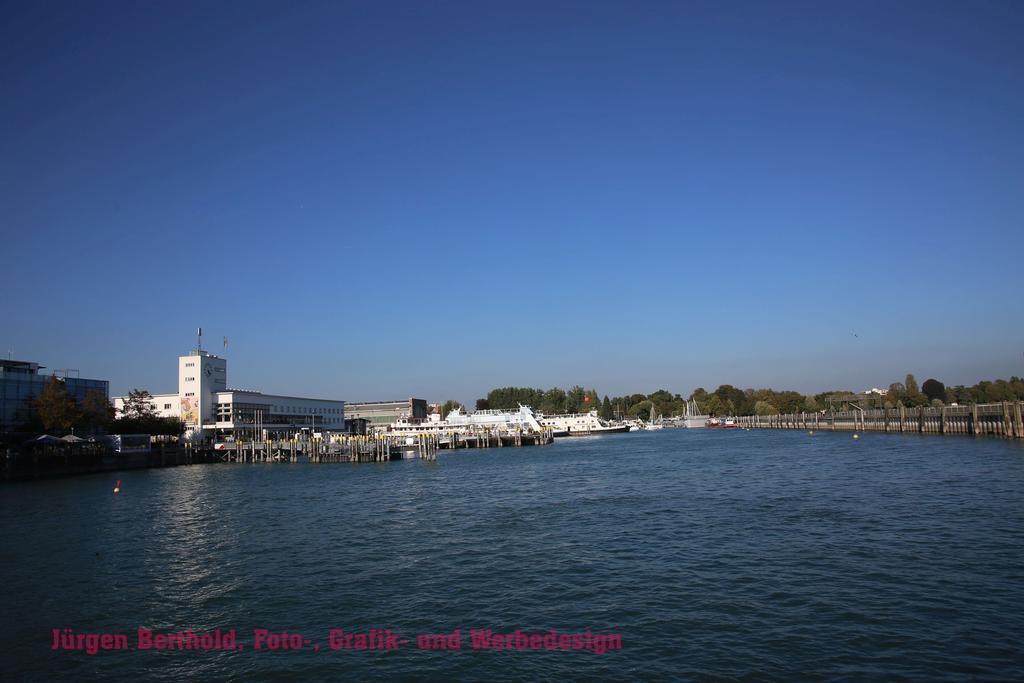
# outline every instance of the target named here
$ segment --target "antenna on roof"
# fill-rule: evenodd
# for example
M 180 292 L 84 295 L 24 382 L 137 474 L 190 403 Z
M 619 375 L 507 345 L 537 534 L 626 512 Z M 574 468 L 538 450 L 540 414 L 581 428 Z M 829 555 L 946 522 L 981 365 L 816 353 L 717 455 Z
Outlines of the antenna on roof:
M 197 351 L 201 351 L 201 347 L 202 329 L 200 326 L 198 329 L 197 327 Z

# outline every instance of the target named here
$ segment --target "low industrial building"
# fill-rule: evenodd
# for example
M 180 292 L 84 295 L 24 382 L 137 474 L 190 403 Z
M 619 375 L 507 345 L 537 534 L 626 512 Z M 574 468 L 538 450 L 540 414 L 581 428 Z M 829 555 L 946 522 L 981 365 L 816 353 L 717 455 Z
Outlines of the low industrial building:
M 0 432 L 14 431 L 26 424 L 32 416 L 32 403 L 40 394 L 51 376 L 39 371 L 46 368 L 35 362 L 11 360 L 0 360 Z M 88 379 L 70 375 L 71 370 L 61 370 L 62 376 L 53 375 L 63 383 L 69 395 L 81 405 L 90 392 L 100 392 L 104 398 L 109 400 L 109 380 Z
M 346 404 L 346 415 L 351 418 L 366 418 L 371 429 L 382 430 L 400 419 L 427 419 L 427 402 L 422 399 L 410 398 L 402 400 L 371 402 L 350 402 Z
M 227 388 L 227 360 L 198 349 L 179 358 L 178 393 L 153 395 L 151 401 L 155 414 L 162 417 L 179 417 L 187 430 L 200 431 L 205 438 L 223 438 L 284 437 L 303 431 L 345 431 L 345 401 L 267 394 L 257 391 Z M 118 415 L 123 413 L 127 396 L 114 397 L 114 405 Z

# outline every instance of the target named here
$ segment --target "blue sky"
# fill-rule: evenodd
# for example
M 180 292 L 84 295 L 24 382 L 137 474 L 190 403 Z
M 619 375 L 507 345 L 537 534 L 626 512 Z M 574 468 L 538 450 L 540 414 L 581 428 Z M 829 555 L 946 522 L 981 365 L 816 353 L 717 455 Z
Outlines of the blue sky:
M 94 3 L 6 3 L 0 31 L 0 202 L 5 300 L 0 346 L 21 357 L 111 380 L 113 389 L 174 390 L 177 355 L 194 345 L 194 328 L 202 324 L 214 351 L 226 334 L 231 385 L 354 400 L 410 396 L 471 401 L 496 385 L 587 386 L 612 395 L 665 388 L 680 393 L 724 383 L 815 391 L 887 385 L 909 372 L 958 384 L 1024 372 L 1020 261 L 1024 239 L 1024 4 L 1017 2 L 340 3 Z

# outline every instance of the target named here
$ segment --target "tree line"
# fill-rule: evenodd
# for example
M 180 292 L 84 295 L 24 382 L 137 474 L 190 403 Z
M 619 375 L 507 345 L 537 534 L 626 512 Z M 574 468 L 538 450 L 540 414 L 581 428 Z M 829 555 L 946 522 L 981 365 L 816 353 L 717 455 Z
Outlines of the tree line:
M 960 385 L 948 387 L 938 379 L 929 378 L 919 386 L 913 374 L 907 374 L 903 381 L 890 384 L 884 395 L 858 393 L 848 390 L 832 390 L 809 395 L 791 390 L 740 388 L 725 383 L 711 392 L 699 387 L 687 397 L 661 389 L 649 394 L 638 393 L 625 396 L 599 398 L 597 391 L 577 385 L 568 390 L 557 388 L 502 387 L 490 390 L 486 397 L 476 400 L 476 409 L 516 410 L 522 404 L 546 414 L 559 414 L 597 410 L 604 419 L 647 418 L 653 406 L 656 415 L 676 416 L 685 414 L 688 399 L 696 401 L 701 412 L 713 416 L 769 415 L 839 409 L 854 401 L 866 407 L 887 407 L 985 403 L 1024 400 L 1024 379 L 1014 376 L 1007 380 L 982 381 L 970 387 Z M 457 402 L 448 400 L 442 413 L 446 414 Z

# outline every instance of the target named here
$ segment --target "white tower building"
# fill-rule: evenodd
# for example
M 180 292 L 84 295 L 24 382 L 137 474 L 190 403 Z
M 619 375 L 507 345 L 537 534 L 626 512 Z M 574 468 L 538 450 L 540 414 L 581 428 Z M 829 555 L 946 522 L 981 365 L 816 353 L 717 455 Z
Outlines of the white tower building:
M 226 359 L 211 354 L 198 348 L 190 354 L 179 357 L 179 375 L 178 382 L 180 405 L 180 416 L 186 428 L 199 428 L 204 424 L 216 421 L 217 393 L 227 390 Z

